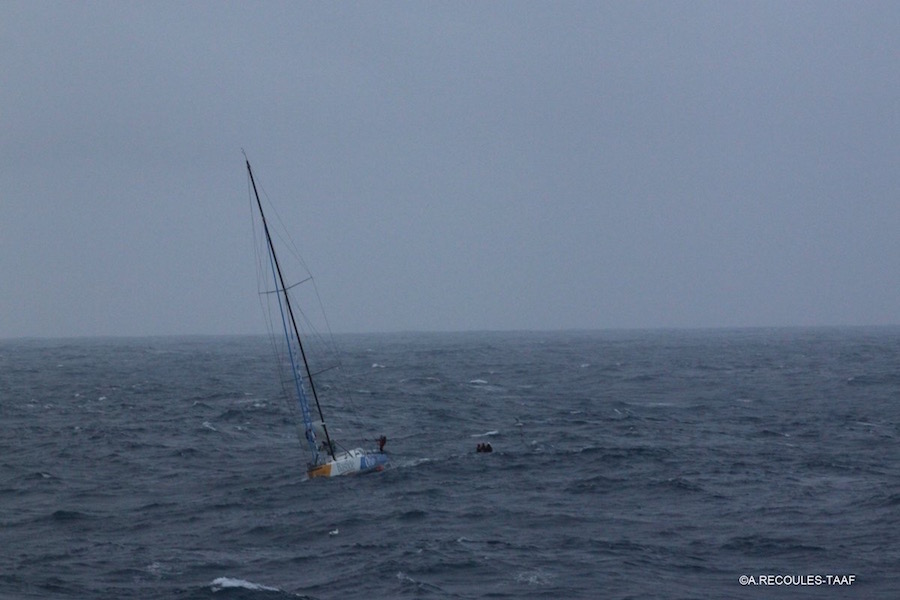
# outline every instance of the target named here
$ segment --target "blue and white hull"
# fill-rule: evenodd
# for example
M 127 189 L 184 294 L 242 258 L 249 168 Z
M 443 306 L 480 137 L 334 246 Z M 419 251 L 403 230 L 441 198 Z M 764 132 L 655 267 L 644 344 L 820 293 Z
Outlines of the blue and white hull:
M 333 477 L 337 476 L 382 471 L 389 465 L 389 458 L 386 453 L 375 451 L 367 451 L 360 448 L 339 453 L 323 464 L 311 466 L 308 471 L 308 476 L 312 478 L 317 477 Z

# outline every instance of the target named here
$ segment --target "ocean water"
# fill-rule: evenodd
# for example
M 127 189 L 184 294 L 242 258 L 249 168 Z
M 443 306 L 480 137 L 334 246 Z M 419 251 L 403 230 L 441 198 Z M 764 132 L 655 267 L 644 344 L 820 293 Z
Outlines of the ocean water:
M 853 598 L 900 598 L 900 328 L 427 334 L 341 336 L 343 375 L 327 373 L 322 393 L 331 430 L 340 441 L 370 440 L 385 433 L 394 465 L 383 473 L 330 480 L 304 480 L 305 457 L 271 365 L 271 347 L 263 337 L 25 340 L 0 341 L 0 598 L 158 599 L 629 598 Z M 493 454 L 475 453 L 481 442 L 491 442 Z

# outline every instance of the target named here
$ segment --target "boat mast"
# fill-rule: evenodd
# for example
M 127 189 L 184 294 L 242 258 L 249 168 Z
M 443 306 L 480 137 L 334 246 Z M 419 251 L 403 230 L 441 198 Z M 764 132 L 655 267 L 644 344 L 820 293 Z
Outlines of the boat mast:
M 289 317 L 301 355 L 309 384 L 326 438 L 328 451 L 332 458 L 336 460 L 335 451 L 325 424 L 324 418 L 317 394 L 314 382 L 293 312 L 280 266 L 276 255 L 274 246 L 261 203 L 249 161 L 245 156 L 245 161 L 264 229 L 267 242 L 275 267 Z

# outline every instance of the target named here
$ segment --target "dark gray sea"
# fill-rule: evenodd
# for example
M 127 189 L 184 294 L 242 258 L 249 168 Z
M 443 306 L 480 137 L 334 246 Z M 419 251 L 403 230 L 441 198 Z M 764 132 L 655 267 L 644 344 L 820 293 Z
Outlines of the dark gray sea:
M 558 598 L 641 599 L 900 598 L 900 328 L 523 333 L 408 334 L 339 336 L 347 393 L 326 380 L 321 393 L 331 431 L 344 443 L 386 435 L 394 465 L 383 473 L 328 480 L 304 480 L 306 458 L 271 365 L 272 349 L 265 337 L 21 340 L 0 341 L 0 599 L 233 599 Z M 475 453 L 477 443 L 491 442 L 493 454 Z

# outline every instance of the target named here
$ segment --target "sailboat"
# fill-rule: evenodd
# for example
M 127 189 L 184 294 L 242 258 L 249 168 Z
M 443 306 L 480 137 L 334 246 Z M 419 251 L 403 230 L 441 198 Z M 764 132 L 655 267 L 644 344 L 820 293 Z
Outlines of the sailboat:
M 291 286 L 286 285 L 285 276 L 277 256 L 273 240 L 249 161 L 245 156 L 246 166 L 264 234 L 268 265 L 275 288 L 265 293 L 277 298 L 275 316 L 280 319 L 287 357 L 286 364 L 290 373 L 284 390 L 296 400 L 299 411 L 298 434 L 302 445 L 305 441 L 310 454 L 310 459 L 307 465 L 308 478 L 327 477 L 381 471 L 389 465 L 389 457 L 384 451 L 385 436 L 380 436 L 378 449 L 366 450 L 362 448 L 345 449 L 333 439 L 326 424 L 317 389 L 297 320 L 301 314 L 294 304 L 290 291 L 297 283 Z M 317 419 L 313 419 L 313 405 Z

